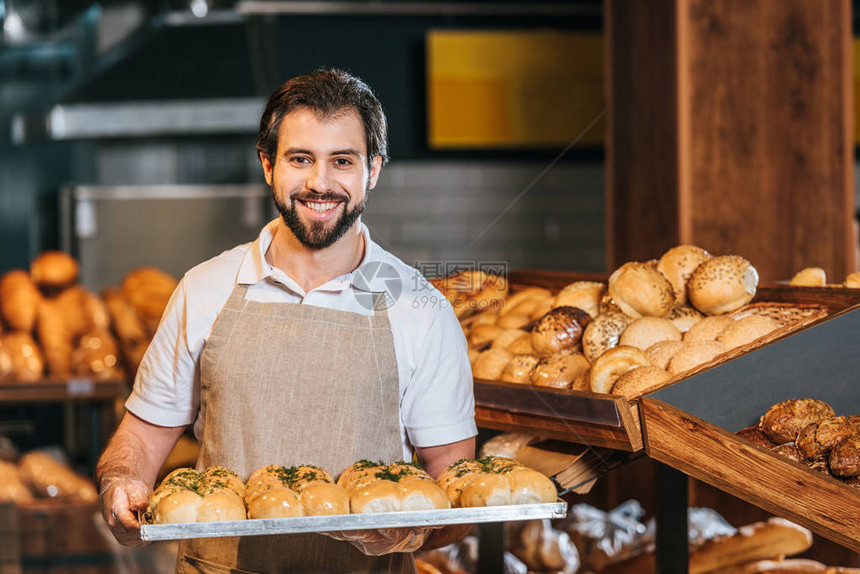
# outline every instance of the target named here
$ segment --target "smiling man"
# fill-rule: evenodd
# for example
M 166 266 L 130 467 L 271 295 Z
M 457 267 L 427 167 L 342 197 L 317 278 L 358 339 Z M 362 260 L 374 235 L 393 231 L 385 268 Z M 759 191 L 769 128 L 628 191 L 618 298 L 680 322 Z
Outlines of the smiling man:
M 446 300 L 412 269 L 374 243 L 360 218 L 387 158 L 387 127 L 381 106 L 366 83 L 339 70 L 322 70 L 288 81 L 272 95 L 262 115 L 257 147 L 266 179 L 281 217 L 269 223 L 254 242 L 236 247 L 190 270 L 179 284 L 137 374 L 125 417 L 101 458 L 97 471 L 105 519 L 117 539 L 126 544 L 140 544 L 139 527 L 133 511 L 146 507 L 157 473 L 184 428 L 191 423 L 201 446 L 198 469 L 222 464 L 246 478 L 264 464 L 321 466 L 336 476 L 355 460 L 410 460 L 414 454 L 433 477 L 457 459 L 474 456 L 475 426 L 471 376 L 463 334 L 450 307 L 423 303 Z M 180 546 L 177 572 L 414 572 L 413 549 L 443 544 L 462 536 L 464 528 L 398 529 L 321 535 L 317 534 L 193 540 Z

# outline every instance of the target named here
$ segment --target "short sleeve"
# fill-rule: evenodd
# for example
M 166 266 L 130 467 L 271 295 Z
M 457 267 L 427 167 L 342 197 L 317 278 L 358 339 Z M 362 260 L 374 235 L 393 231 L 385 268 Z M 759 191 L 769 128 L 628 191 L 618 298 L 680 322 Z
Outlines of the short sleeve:
M 173 427 L 191 424 L 196 418 L 199 404 L 196 359 L 188 344 L 187 327 L 186 277 L 182 279 L 174 292 L 166 308 L 157 331 L 146 352 L 139 367 L 132 392 L 126 403 L 128 411 L 146 421 L 159 426 Z
M 416 447 L 429 447 L 447 444 L 467 439 L 478 434 L 474 418 L 474 401 L 472 376 L 468 358 L 466 341 L 458 321 L 451 308 L 445 308 L 437 313 L 424 340 L 416 367 L 402 397 L 401 416 L 411 444 Z

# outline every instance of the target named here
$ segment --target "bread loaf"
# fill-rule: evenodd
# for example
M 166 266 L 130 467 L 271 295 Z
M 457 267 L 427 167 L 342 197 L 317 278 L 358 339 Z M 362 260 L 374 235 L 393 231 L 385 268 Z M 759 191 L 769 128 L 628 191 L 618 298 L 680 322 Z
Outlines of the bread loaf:
M 25 332 L 11 332 L 2 335 L 2 346 L 11 360 L 11 377 L 20 381 L 36 381 L 43 377 L 45 366 L 41 351 L 29 333 Z
M 647 263 L 629 262 L 613 272 L 609 279 L 608 293 L 621 310 L 630 317 L 636 318 L 644 316 L 662 317 L 668 315 L 675 303 L 675 297 L 672 285 L 655 267 Z
M 56 251 L 45 251 L 30 263 L 30 274 L 35 284 L 44 289 L 60 289 L 69 286 L 76 281 L 78 273 L 78 265 L 74 258 L 65 253 Z
M 247 482 L 245 499 L 249 518 L 277 518 L 295 516 L 308 516 L 342 514 L 349 513 L 349 502 L 347 494 L 343 489 L 334 483 L 328 472 L 315 466 L 286 467 L 273 465 L 268 465 L 254 472 Z
M 692 245 L 680 245 L 670 249 L 662 255 L 657 264 L 657 270 L 665 276 L 671 284 L 675 293 L 676 304 L 681 305 L 686 302 L 686 285 L 692 274 L 700 264 L 710 259 L 711 255 L 703 249 Z
M 125 276 L 121 284 L 121 291 L 124 297 L 138 313 L 142 322 L 149 332 L 153 333 L 170 298 L 177 285 L 177 281 L 170 275 L 154 267 L 142 267 L 134 270 Z
M 73 350 L 73 342 L 74 334 L 66 322 L 66 314 L 61 306 L 63 302 L 47 298 L 41 300 L 38 313 L 37 334 L 43 350 L 49 374 L 67 377 L 71 372 L 71 357 Z
M 104 380 L 121 378 L 122 370 L 119 365 L 119 350 L 116 342 L 109 330 L 96 328 L 82 335 L 79 340 L 77 346 L 71 355 L 71 366 L 73 374 Z
M 7 325 L 10 329 L 28 333 L 32 332 L 35 324 L 41 296 L 36 286 L 26 272 L 21 270 L 12 270 L 0 277 L 0 314 Z
M 698 310 L 709 315 L 721 315 L 736 310 L 750 302 L 755 295 L 758 283 L 758 272 L 745 258 L 735 255 L 727 255 L 712 258 L 699 265 L 690 278 L 687 289 L 690 303 Z
M 543 474 L 528 468 L 516 461 L 501 457 L 490 456 L 477 460 L 462 460 L 450 466 L 440 474 L 438 481 L 447 494 L 453 507 L 472 507 L 555 502 L 557 493 L 551 480 Z
M 579 344 L 584 330 L 591 320 L 590 315 L 581 309 L 563 306 L 554 308 L 539 319 L 532 331 L 532 345 L 538 355 L 547 356 L 557 352 L 572 348 Z
M 565 389 L 569 389 L 574 381 L 589 370 L 590 365 L 586 358 L 580 353 L 563 351 L 544 358 L 536 365 L 531 373 L 531 383 L 537 386 Z
M 805 458 L 812 460 L 829 454 L 836 445 L 853 435 L 858 434 L 856 429 L 846 416 L 824 418 L 820 421 L 811 423 L 803 428 L 798 434 L 796 444 L 799 451 Z
M 349 508 L 352 513 L 371 513 L 450 508 L 450 504 L 445 492 L 426 472 L 416 465 L 400 461 L 389 465 L 363 460 L 355 463 L 341 474 L 337 484 L 345 490 L 349 497 Z
M 777 444 L 781 444 L 795 441 L 799 432 L 808 425 L 836 415 L 833 409 L 825 402 L 813 399 L 790 399 L 773 405 L 761 418 L 759 426 L 768 438 Z
M 0 502 L 12 502 L 16 504 L 21 504 L 31 502 L 33 497 L 26 485 L 21 480 L 17 465 L 4 461 L 0 461 Z
M 860 435 L 853 435 L 837 444 L 831 451 L 829 459 L 829 465 L 830 469 L 834 475 L 845 478 L 860 476 Z
M 70 468 L 45 453 L 36 451 L 22 456 L 19 461 L 19 473 L 22 481 L 34 492 L 44 497 L 57 498 L 68 498 L 84 502 L 94 502 L 99 499 L 94 484 L 86 478 L 77 474 Z
M 155 490 L 150 498 L 150 508 L 156 523 L 179 523 L 241 520 L 246 518 L 245 506 L 243 500 L 244 489 L 240 477 L 234 472 L 223 467 L 212 467 L 203 472 L 197 472 L 190 468 L 177 469 L 166 476 L 159 487 Z

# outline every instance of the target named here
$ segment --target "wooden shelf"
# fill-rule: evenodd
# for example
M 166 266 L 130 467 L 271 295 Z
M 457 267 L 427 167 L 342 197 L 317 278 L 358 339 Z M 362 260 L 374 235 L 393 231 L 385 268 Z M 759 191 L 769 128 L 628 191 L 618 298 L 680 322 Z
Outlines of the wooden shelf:
M 7 381 L 0 382 L 0 405 L 69 401 L 108 401 L 124 397 L 128 391 L 126 381 L 122 379 L 112 380 L 98 380 L 82 377 L 80 378 L 47 378 L 33 382 Z

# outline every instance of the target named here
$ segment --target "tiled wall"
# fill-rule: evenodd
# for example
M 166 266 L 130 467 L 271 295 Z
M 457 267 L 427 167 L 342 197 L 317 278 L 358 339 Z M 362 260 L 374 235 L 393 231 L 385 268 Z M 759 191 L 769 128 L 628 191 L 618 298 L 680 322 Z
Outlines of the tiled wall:
M 605 271 L 604 207 L 603 202 L 603 165 L 599 163 L 558 163 L 549 168 L 549 161 L 507 163 L 483 162 L 395 162 L 384 169 L 370 200 L 364 219 L 377 241 L 408 263 L 442 261 L 506 262 L 509 268 L 527 267 L 589 271 Z

